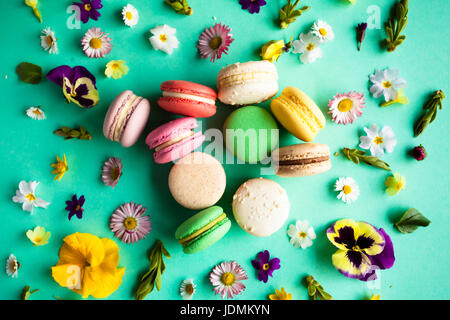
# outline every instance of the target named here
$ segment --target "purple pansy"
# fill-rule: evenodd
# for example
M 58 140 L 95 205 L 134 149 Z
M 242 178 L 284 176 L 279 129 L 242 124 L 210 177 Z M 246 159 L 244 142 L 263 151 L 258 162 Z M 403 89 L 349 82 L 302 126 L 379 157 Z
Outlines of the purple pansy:
M 260 7 L 266 5 L 266 1 L 264 0 L 239 0 L 239 4 L 240 4 L 243 10 L 248 10 L 251 14 L 255 13 L 259 13 L 260 9 Z
M 72 196 L 72 201 L 68 200 L 69 201 L 66 201 L 67 206 L 66 206 L 65 210 L 69 211 L 69 213 L 68 217 L 69 221 L 75 215 L 80 219 L 82 218 L 84 209 L 81 207 L 84 205 L 85 199 L 83 195 L 81 195 L 78 199 L 76 194 Z
M 278 258 L 274 258 L 270 259 L 270 255 L 268 251 L 266 250 L 258 253 L 256 259 L 251 261 L 253 266 L 257 271 L 258 269 L 258 280 L 267 283 L 269 275 L 270 276 L 272 277 L 272 274 L 274 270 L 280 269 L 280 261 Z
M 78 7 L 80 10 L 80 15 L 79 20 L 83 22 L 83 23 L 87 23 L 89 19 L 98 20 L 98 19 L 101 15 L 98 10 L 102 8 L 101 0 L 81 0 L 81 3 L 73 2 L 73 5 Z
M 90 108 L 98 104 L 99 100 L 98 92 L 95 85 L 96 81 L 95 77 L 83 66 L 77 66 L 73 68 L 67 65 L 63 65 L 53 69 L 47 74 L 47 78 L 62 88 L 65 97 L 68 103 L 73 102 L 83 108 Z

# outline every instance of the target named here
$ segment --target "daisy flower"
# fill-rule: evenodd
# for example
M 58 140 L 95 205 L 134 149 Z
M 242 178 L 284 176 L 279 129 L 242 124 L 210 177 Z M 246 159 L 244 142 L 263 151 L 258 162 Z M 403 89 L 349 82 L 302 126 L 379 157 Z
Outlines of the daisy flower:
M 337 94 L 330 100 L 328 104 L 329 108 L 329 114 L 331 114 L 333 121 L 338 124 L 340 123 L 344 124 L 351 123 L 363 114 L 361 109 L 365 107 L 364 102 L 364 96 L 362 93 L 358 93 L 354 91 L 355 92 L 350 92 L 341 94 Z
M 124 24 L 130 27 L 134 27 L 138 22 L 139 18 L 139 14 L 136 8 L 130 4 L 127 4 L 124 8 L 123 6 L 122 13 Z
M 84 195 L 81 195 L 78 199 L 76 194 L 72 196 L 72 201 L 69 200 L 65 202 L 67 206 L 66 206 L 65 210 L 69 212 L 68 217 L 69 221 L 75 214 L 79 220 L 82 218 L 84 209 L 81 207 L 85 204 L 85 199 Z
M 56 174 L 54 180 L 56 180 L 60 181 L 68 169 L 69 169 L 68 166 L 65 154 L 63 156 L 63 160 L 62 160 L 57 156 L 56 155 L 57 161 L 57 162 L 50 165 L 54 168 L 55 168 L 52 172 L 52 174 Z
M 267 283 L 269 275 L 270 276 L 272 277 L 273 271 L 280 269 L 280 259 L 278 258 L 274 258 L 270 259 L 270 255 L 269 251 L 265 250 L 258 253 L 256 259 L 251 261 L 254 268 L 258 271 L 258 280 Z
M 385 184 L 387 188 L 386 193 L 391 196 L 395 195 L 402 190 L 405 189 L 406 183 L 406 179 L 398 173 L 394 173 L 393 175 L 387 177 L 385 181 Z
M 21 265 L 16 258 L 12 253 L 8 258 L 6 262 L 6 274 L 12 278 L 17 278 L 18 272 L 19 269 Z
M 372 124 L 369 129 L 363 128 L 367 135 L 368 136 L 361 136 L 360 139 L 361 142 L 359 146 L 364 149 L 370 149 L 371 155 L 379 158 L 383 155 L 385 150 L 388 153 L 392 153 L 397 142 L 395 135 L 392 130 L 389 126 L 384 126 L 380 133 L 378 126 L 376 124 Z
M 239 0 L 239 4 L 240 4 L 242 9 L 245 10 L 249 9 L 248 10 L 250 14 L 259 13 L 260 11 L 260 7 L 267 5 L 265 0 Z
M 126 203 L 117 208 L 110 218 L 110 228 L 113 233 L 114 231 L 114 236 L 126 243 L 134 243 L 145 238 L 149 233 L 151 229 L 151 222 L 149 216 L 144 216 L 146 208 L 141 205 L 132 202 Z
M 30 182 L 20 181 L 19 186 L 19 190 L 16 190 L 16 195 L 11 199 L 17 203 L 22 203 L 22 209 L 31 213 L 33 212 L 33 208 L 36 207 L 46 208 L 50 203 L 40 198 L 36 197 L 35 192 L 37 186 L 40 182 L 34 181 Z
M 217 59 L 220 59 L 223 53 L 227 54 L 228 49 L 230 44 L 234 41 L 231 34 L 231 28 L 220 23 L 218 25 L 217 23 L 213 26 L 205 29 L 200 36 L 198 42 L 197 47 L 202 58 L 206 58 L 210 57 L 210 61 L 213 62 Z
M 26 110 L 26 112 L 27 116 L 35 120 L 41 120 L 46 119 L 46 117 L 44 112 L 39 106 L 37 107 L 31 107 Z
M 33 244 L 35 246 L 41 246 L 47 244 L 49 239 L 51 235 L 51 233 L 47 231 L 42 227 L 38 226 L 33 229 L 35 230 L 27 230 L 26 234 L 28 238 Z
M 193 279 L 185 279 L 187 280 L 183 280 L 180 286 L 179 290 L 180 294 L 184 300 L 191 300 L 196 290 L 196 286 L 193 281 Z
M 322 58 L 322 51 L 320 47 L 320 39 L 310 32 L 306 34 L 301 33 L 298 40 L 293 41 L 293 46 L 294 48 L 292 52 L 295 53 L 301 53 L 300 57 L 300 61 L 305 64 L 314 62 L 318 58 Z
M 272 300 L 292 300 L 292 295 L 291 293 L 287 293 L 283 287 L 282 286 L 281 290 L 275 289 L 275 294 L 273 294 L 269 295 L 269 299 Z
M 341 177 L 336 181 L 335 186 L 335 191 L 339 191 L 337 198 L 342 200 L 342 201 L 346 203 L 350 203 L 356 201 L 360 194 L 359 187 L 354 179 L 350 177 Z
M 370 91 L 375 98 L 377 98 L 384 94 L 385 101 L 396 100 L 398 92 L 397 91 L 398 89 L 406 87 L 406 81 L 399 77 L 399 69 L 385 69 L 384 71 L 376 70 L 375 74 L 369 76 L 370 80 L 373 84 L 370 88 Z
M 93 27 L 87 31 L 81 41 L 84 53 L 91 58 L 102 58 L 110 52 L 112 48 L 111 42 L 112 38 L 108 37 L 109 33 L 102 32 L 100 28 Z
M 229 262 L 223 262 L 215 266 L 209 276 L 210 283 L 214 288 L 215 294 L 220 294 L 222 298 L 232 298 L 236 295 L 241 294 L 241 292 L 245 290 L 245 285 L 240 281 L 248 279 L 246 273 L 242 267 L 235 261 Z
M 154 28 L 149 31 L 154 35 L 149 38 L 152 45 L 155 50 L 160 50 L 170 55 L 173 51 L 173 49 L 178 48 L 179 42 L 175 35 L 176 29 L 171 27 L 167 25 L 162 25 Z
M 313 24 L 312 29 L 312 34 L 319 38 L 321 43 L 323 43 L 334 39 L 334 33 L 330 25 L 328 25 L 325 21 L 319 20 Z
M 295 224 L 290 224 L 287 233 L 290 238 L 290 243 L 296 248 L 300 248 L 305 249 L 313 244 L 312 240 L 316 238 L 316 235 L 312 226 L 310 226 L 307 220 L 302 221 L 298 219 Z
M 118 79 L 127 74 L 129 70 L 128 66 L 124 63 L 126 62 L 122 60 L 112 60 L 106 65 L 105 74 L 108 78 Z
M 123 166 L 120 158 L 112 157 L 110 157 L 104 164 L 102 170 L 102 180 L 105 185 L 110 186 L 113 188 L 116 186 L 122 173 L 122 168 Z
M 97 11 L 102 8 L 101 0 L 81 0 L 81 3 L 79 3 L 73 2 L 73 5 L 78 7 L 80 11 L 80 15 L 79 20 L 83 22 L 83 23 L 87 23 L 89 19 L 92 19 L 97 21 L 101 14 Z
M 40 36 L 42 48 L 47 51 L 47 49 L 50 54 L 58 54 L 58 50 L 57 41 L 54 31 L 51 30 L 49 26 L 41 31 L 42 35 Z

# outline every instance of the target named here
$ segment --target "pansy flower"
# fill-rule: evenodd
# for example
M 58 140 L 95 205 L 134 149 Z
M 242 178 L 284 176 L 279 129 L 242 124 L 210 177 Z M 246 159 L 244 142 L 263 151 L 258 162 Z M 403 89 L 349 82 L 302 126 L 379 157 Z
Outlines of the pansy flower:
M 73 216 L 76 215 L 78 219 L 82 219 L 84 209 L 81 207 L 85 204 L 85 199 L 84 195 L 82 195 L 78 198 L 76 194 L 73 194 L 71 202 L 70 200 L 66 201 L 66 206 L 65 210 L 69 212 L 68 216 L 69 222 Z
M 260 11 L 260 7 L 267 5 L 265 0 L 239 0 L 239 3 L 244 11 L 248 9 L 249 13 L 253 14 L 255 13 L 259 13 Z
M 66 65 L 64 65 L 51 70 L 47 75 L 47 78 L 61 87 L 64 95 L 68 103 L 73 102 L 83 108 L 91 108 L 98 104 L 99 100 L 98 92 L 96 86 L 96 79 L 87 69 L 82 66 L 77 66 L 73 68 Z
M 359 147 L 363 149 L 370 149 L 371 155 L 379 158 L 383 155 L 385 151 L 388 153 L 392 153 L 398 141 L 395 139 L 395 135 L 391 128 L 388 126 L 383 127 L 381 132 L 376 124 L 372 124 L 369 128 L 363 128 L 367 135 L 360 137 L 360 142 Z
M 337 252 L 332 255 L 332 262 L 336 269 L 346 277 L 356 279 L 363 281 L 375 280 L 377 277 L 376 270 L 381 269 L 388 269 L 393 266 L 395 259 L 393 245 L 391 239 L 382 228 L 379 229 L 368 223 L 364 222 L 356 222 L 350 219 L 341 219 L 332 225 L 327 231 L 327 236 L 330 242 L 338 248 Z
M 251 261 L 253 266 L 258 272 L 258 280 L 267 283 L 269 275 L 270 276 L 272 277 L 273 271 L 280 269 L 280 261 L 278 258 L 274 258 L 270 259 L 270 253 L 266 250 L 259 252 L 256 259 Z
M 248 279 L 247 275 L 244 269 L 235 261 L 229 262 L 223 262 L 215 266 L 209 276 L 210 282 L 214 289 L 215 294 L 220 294 L 222 298 L 232 298 L 236 295 L 240 294 L 244 291 L 246 287 L 241 281 Z
M 210 57 L 210 61 L 213 62 L 217 59 L 220 59 L 223 53 L 227 54 L 228 49 L 230 45 L 234 40 L 230 34 L 231 30 L 228 26 L 216 23 L 214 26 L 205 29 L 200 36 L 198 42 L 197 47 L 202 58 L 206 58 Z
M 99 11 L 98 10 L 102 8 L 101 0 L 81 0 L 81 3 L 73 2 L 73 5 L 79 8 L 80 12 L 79 20 L 83 22 L 83 23 L 87 23 L 89 19 L 92 19 L 97 21 L 98 19 L 101 15 Z

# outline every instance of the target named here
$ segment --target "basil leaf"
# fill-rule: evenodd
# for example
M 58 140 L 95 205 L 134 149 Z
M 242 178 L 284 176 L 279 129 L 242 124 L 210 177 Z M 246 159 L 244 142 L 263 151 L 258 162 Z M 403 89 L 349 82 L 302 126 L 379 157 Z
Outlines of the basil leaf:
M 428 226 L 431 222 L 416 209 L 414 208 L 409 208 L 403 215 L 399 221 L 394 224 L 394 225 L 401 233 L 405 234 L 407 233 L 411 233 L 416 230 L 419 226 L 424 227 Z
M 38 84 L 42 79 L 43 78 L 42 69 L 40 66 L 30 63 L 26 62 L 21 62 L 16 68 L 16 72 L 18 75 L 20 80 L 27 83 L 32 84 Z

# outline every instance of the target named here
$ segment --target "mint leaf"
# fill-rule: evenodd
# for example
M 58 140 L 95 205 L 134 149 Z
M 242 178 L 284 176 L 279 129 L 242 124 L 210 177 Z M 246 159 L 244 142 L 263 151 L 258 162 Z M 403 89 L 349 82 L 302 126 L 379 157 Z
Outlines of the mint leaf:
M 407 233 L 411 233 L 416 230 L 419 226 L 424 227 L 428 226 L 431 222 L 416 209 L 414 208 L 409 208 L 403 215 L 399 221 L 394 224 L 394 225 L 401 233 L 405 234 Z

